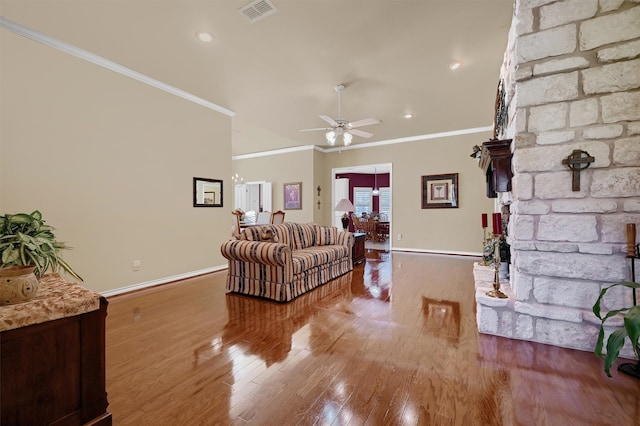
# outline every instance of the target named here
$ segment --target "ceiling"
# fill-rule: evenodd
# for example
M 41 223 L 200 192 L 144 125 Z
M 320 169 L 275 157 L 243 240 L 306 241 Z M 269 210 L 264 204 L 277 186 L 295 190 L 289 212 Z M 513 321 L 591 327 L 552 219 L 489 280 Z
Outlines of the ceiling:
M 238 12 L 249 0 L 0 0 L 0 12 L 5 18 L 86 50 L 234 111 L 232 141 L 234 155 L 307 145 L 327 147 L 323 132 L 300 132 L 301 129 L 325 127 L 321 114 L 337 118 L 338 99 L 333 87 L 342 83 L 347 87 L 342 94 L 342 117 L 350 122 L 370 117 L 379 118 L 383 123 L 360 128 L 375 135 L 370 139 L 354 137 L 353 144 L 381 141 L 491 125 L 499 71 L 512 15 L 512 0 L 271 0 L 278 12 L 252 23 Z M 196 30 L 209 32 L 214 39 L 206 44 L 195 37 Z M 455 59 L 464 63 L 457 71 L 451 71 L 448 66 Z M 405 113 L 414 113 L 413 119 L 404 118 Z

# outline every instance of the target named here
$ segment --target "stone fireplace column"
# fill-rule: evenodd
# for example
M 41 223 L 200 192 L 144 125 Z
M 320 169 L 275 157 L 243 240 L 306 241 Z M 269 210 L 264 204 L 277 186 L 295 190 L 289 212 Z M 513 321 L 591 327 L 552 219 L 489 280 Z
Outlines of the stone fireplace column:
M 599 322 L 591 311 L 601 289 L 617 282 L 631 279 L 626 254 L 626 223 L 640 223 L 640 1 L 566 0 L 520 0 L 515 3 L 513 20 L 501 75 L 505 89 L 505 103 L 508 108 L 508 124 L 499 130 L 498 139 L 512 139 L 512 192 L 499 194 L 499 203 L 510 204 L 509 241 L 511 248 L 512 271 L 508 285 L 510 299 L 490 299 L 480 287 L 476 293 L 478 325 L 480 332 L 591 351 L 595 345 Z M 580 190 L 572 191 L 572 172 L 561 162 L 575 150 L 585 151 L 595 159 L 580 174 Z M 605 300 L 607 310 L 630 304 L 632 293 L 622 287 Z M 623 354 L 633 356 L 628 343 Z

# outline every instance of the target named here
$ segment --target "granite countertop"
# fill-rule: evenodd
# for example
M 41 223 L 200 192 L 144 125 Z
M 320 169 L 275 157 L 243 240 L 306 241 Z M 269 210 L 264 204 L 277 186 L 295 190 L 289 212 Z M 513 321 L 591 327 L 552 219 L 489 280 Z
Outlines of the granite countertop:
M 47 274 L 39 280 L 39 287 L 35 298 L 27 302 L 12 305 L 0 306 L 0 331 L 6 331 L 53 320 L 82 314 L 99 309 L 100 299 L 100 294 L 87 289 L 79 284 L 70 282 L 66 280 L 57 274 Z

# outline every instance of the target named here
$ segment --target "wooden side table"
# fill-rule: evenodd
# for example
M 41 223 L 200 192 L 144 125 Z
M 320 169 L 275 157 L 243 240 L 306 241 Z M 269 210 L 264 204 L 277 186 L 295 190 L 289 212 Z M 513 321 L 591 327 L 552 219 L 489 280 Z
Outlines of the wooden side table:
M 0 388 L 0 425 L 43 425 L 47 424 L 82 425 L 87 424 L 105 426 L 113 424 L 111 415 L 108 411 L 105 374 L 105 325 L 107 302 L 103 297 L 77 284 L 69 282 L 58 276 L 46 276 L 41 279 L 36 299 L 17 305 L 0 306 L 0 374 L 2 378 Z
M 352 249 L 352 260 L 354 266 L 361 263 L 365 261 L 365 252 L 366 254 L 365 247 L 366 233 L 354 233 L 355 241 L 354 245 Z

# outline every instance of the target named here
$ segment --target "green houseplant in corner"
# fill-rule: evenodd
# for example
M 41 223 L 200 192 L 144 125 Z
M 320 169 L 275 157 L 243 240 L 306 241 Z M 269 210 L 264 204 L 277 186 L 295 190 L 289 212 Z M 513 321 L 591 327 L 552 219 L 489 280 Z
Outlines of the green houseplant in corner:
M 627 363 L 620 366 L 619 370 L 627 374 L 640 378 L 640 345 L 639 341 L 640 333 L 640 305 L 608 311 L 603 317 L 601 309 L 601 302 L 608 290 L 618 286 L 623 286 L 634 289 L 640 288 L 640 284 L 632 282 L 622 282 L 603 289 L 593 307 L 593 312 L 601 321 L 598 338 L 594 352 L 598 357 L 603 358 L 605 362 L 604 369 L 607 375 L 611 377 L 610 370 L 614 362 L 618 357 L 620 352 L 624 345 L 626 337 L 629 337 L 631 344 L 636 356 L 639 360 L 636 365 Z M 624 325 L 611 333 L 607 341 L 606 350 L 606 355 L 603 354 L 604 337 L 605 335 L 604 326 L 606 321 L 619 314 L 623 314 Z
M 0 216 L 0 268 L 28 266 L 33 266 L 35 275 L 39 278 L 48 271 L 56 273 L 61 269 L 81 282 L 83 279 L 62 259 L 60 251 L 68 248 L 63 242 L 56 241 L 52 226 L 46 225 L 39 211 L 35 211 L 30 214 L 23 213 L 15 214 L 7 214 Z

